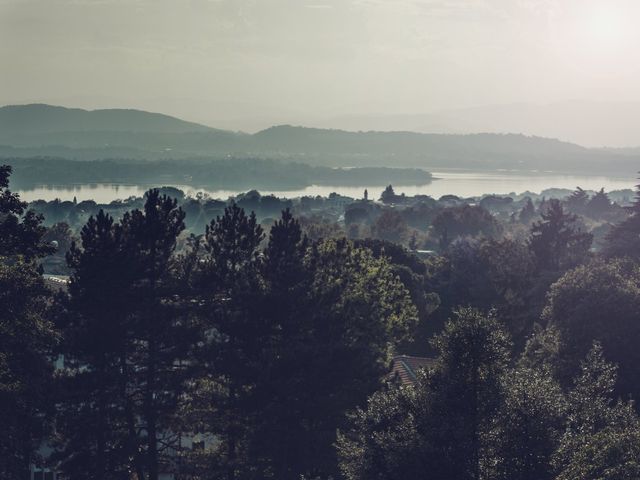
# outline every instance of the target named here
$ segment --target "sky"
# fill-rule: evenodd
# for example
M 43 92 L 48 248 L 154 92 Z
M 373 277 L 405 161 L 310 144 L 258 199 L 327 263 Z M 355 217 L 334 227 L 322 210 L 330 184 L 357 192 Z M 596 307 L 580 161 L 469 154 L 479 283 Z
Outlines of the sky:
M 605 102 L 640 102 L 640 4 L 637 0 L 0 0 L 0 105 L 38 102 L 86 108 L 136 108 L 166 113 L 218 127 L 252 131 L 272 124 L 285 123 L 331 125 L 330 119 L 353 116 L 413 115 L 491 105 L 546 104 L 578 100 Z

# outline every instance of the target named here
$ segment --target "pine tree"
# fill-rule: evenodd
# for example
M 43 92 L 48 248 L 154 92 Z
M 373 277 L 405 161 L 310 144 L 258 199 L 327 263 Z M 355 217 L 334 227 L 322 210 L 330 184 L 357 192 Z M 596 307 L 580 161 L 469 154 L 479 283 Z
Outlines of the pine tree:
M 607 257 L 629 257 L 635 259 L 640 258 L 640 185 L 638 185 L 636 191 L 636 198 L 634 203 L 630 209 L 630 214 L 628 218 L 619 224 L 615 225 L 608 234 L 605 239 L 605 244 L 603 250 L 603 254 Z
M 194 395 L 193 410 L 197 412 L 196 418 L 207 430 L 216 434 L 221 442 L 207 467 L 206 478 L 226 478 L 230 480 L 246 475 L 248 465 L 246 448 L 249 427 L 255 420 L 255 409 L 251 392 L 263 373 L 262 353 L 269 331 L 259 320 L 260 303 L 262 284 L 259 274 L 262 262 L 259 247 L 264 237 L 262 229 L 258 224 L 254 212 L 247 216 L 243 209 L 233 204 L 207 226 L 204 238 L 204 253 L 200 266 L 199 290 L 201 307 L 200 312 L 209 340 L 198 357 L 203 376 Z
M 304 358 L 310 347 L 312 328 L 308 311 L 313 308 L 308 295 L 311 286 L 312 274 L 305 262 L 309 242 L 289 210 L 284 210 L 281 218 L 271 228 L 261 269 L 265 285 L 260 314 L 266 327 L 266 346 L 263 350 L 262 374 L 256 385 L 254 403 L 258 411 L 256 424 L 252 427 L 251 440 L 252 463 L 259 466 L 265 477 L 270 470 L 275 479 L 299 478 L 296 468 L 300 455 L 300 439 L 303 433 L 303 427 L 301 419 L 300 383 L 307 375 Z
M 36 452 L 47 430 L 47 420 L 51 412 L 47 393 L 51 391 L 52 351 L 58 336 L 48 317 L 48 293 L 36 268 L 35 260 L 51 252 L 52 248 L 44 243 L 42 238 L 46 230 L 42 225 L 42 217 L 27 209 L 27 205 L 8 189 L 11 166 L 0 166 L 0 424 L 3 430 L 0 440 L 0 478 L 22 478 L 28 472 L 29 464 L 37 460 Z
M 68 299 L 62 299 L 61 313 L 58 317 L 59 325 L 65 335 L 61 350 L 65 358 L 65 369 L 61 381 L 57 427 L 59 433 L 57 449 L 53 459 L 60 462 L 60 468 L 71 480 L 86 478 L 96 479 L 123 478 L 131 467 L 140 474 L 143 470 L 136 431 L 137 425 L 129 391 L 131 365 L 128 360 L 133 344 L 126 318 L 133 303 L 132 288 L 135 274 L 123 251 L 121 226 L 114 223 L 114 219 L 100 210 L 96 217 L 90 217 L 80 234 L 81 246 L 73 243 L 67 257 L 68 265 L 72 271 Z
M 167 465 L 163 452 L 175 446 L 176 439 L 169 432 L 183 392 L 186 351 L 192 342 L 188 321 L 175 308 L 176 301 L 170 288 L 172 259 L 177 237 L 184 227 L 184 215 L 175 201 L 152 190 L 147 193 L 144 211 L 127 212 L 119 225 L 103 212 L 91 218 L 81 232 L 82 248 L 73 245 L 68 256 L 69 265 L 73 270 L 65 316 L 65 351 L 69 366 L 66 377 L 60 422 L 63 441 L 58 455 L 64 472 L 71 478 L 105 478 L 105 472 L 124 475 L 133 470 L 139 478 L 158 479 L 160 465 Z
M 165 453 L 177 447 L 177 441 L 169 431 L 177 412 L 187 378 L 185 374 L 187 354 L 191 341 L 189 320 L 179 315 L 171 287 L 172 260 L 178 236 L 184 229 L 184 212 L 177 206 L 177 200 L 161 194 L 155 189 L 147 192 L 144 210 L 135 210 L 125 214 L 121 222 L 125 257 L 133 268 L 136 276 L 132 289 L 135 299 L 133 306 L 134 313 L 129 324 L 136 348 L 132 352 L 132 363 L 136 366 L 132 386 L 139 394 L 135 403 L 136 412 L 145 433 L 141 439 L 145 445 L 145 462 L 149 480 L 158 480 L 160 467 L 169 465 Z
M 599 218 L 601 217 L 611 210 L 612 205 L 610 200 L 607 194 L 605 193 L 604 188 L 602 188 L 592 197 L 587 206 L 587 214 L 594 218 Z
M 526 202 L 520 212 L 518 216 L 519 221 L 524 224 L 528 224 L 535 216 L 535 208 L 532 201 L 530 197 L 527 197 Z
M 542 270 L 557 271 L 569 268 L 586 259 L 592 240 L 592 236 L 581 231 L 576 225 L 577 217 L 570 213 L 565 212 L 560 202 L 555 199 L 548 201 L 548 206 L 541 214 L 542 220 L 533 224 L 529 246 L 535 257 L 538 268 Z
M 585 212 L 585 210 L 589 201 L 589 195 L 581 187 L 577 187 L 575 191 L 568 197 L 566 201 L 566 205 L 569 211 L 580 214 Z
M 392 185 L 388 185 L 382 193 L 380 199 L 383 203 L 388 204 L 392 203 L 396 200 L 396 195 Z

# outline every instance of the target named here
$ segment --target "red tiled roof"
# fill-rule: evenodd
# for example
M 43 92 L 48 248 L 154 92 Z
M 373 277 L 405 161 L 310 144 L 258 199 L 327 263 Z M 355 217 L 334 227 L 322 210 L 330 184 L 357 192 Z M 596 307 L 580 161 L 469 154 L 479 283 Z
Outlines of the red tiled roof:
M 402 385 L 408 385 L 412 384 L 416 381 L 419 370 L 433 366 L 436 360 L 432 358 L 401 355 L 393 358 L 392 363 L 392 368 L 389 376 L 393 379 L 398 379 Z

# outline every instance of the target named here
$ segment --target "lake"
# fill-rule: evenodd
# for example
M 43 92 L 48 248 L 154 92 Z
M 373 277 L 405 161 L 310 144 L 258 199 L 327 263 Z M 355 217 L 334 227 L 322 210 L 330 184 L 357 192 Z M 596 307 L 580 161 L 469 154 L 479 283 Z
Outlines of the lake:
M 409 196 L 423 194 L 438 198 L 443 195 L 451 194 L 463 197 L 480 196 L 484 194 L 519 194 L 527 191 L 538 193 L 549 188 L 557 188 L 574 189 L 578 186 L 586 190 L 597 190 L 603 187 L 607 191 L 626 189 L 633 189 L 637 181 L 632 178 L 620 178 L 601 176 L 564 175 L 549 173 L 526 173 L 488 172 L 484 173 L 453 171 L 432 172 L 436 178 L 431 184 L 416 186 L 395 186 L 396 193 L 404 193 Z M 61 200 L 93 200 L 99 203 L 107 203 L 117 199 L 125 199 L 131 196 L 142 196 L 149 186 L 129 185 L 98 184 L 92 185 L 58 186 L 42 186 L 32 189 L 16 190 L 24 200 L 31 201 L 40 199 L 49 201 L 57 198 Z M 361 198 L 366 187 L 370 198 L 378 198 L 385 185 L 375 185 L 356 187 L 319 186 L 315 185 L 297 190 L 264 190 L 261 194 L 273 194 L 279 197 L 326 196 L 333 192 L 356 198 Z M 192 187 L 175 185 L 189 195 L 200 191 L 205 192 L 214 198 L 226 199 L 249 190 L 218 190 L 196 189 Z

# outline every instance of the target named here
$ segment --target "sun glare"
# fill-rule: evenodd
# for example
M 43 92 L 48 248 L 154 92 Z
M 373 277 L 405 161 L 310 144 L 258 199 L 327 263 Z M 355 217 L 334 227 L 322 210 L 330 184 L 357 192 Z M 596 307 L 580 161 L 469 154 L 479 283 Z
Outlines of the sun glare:
M 600 2 L 587 11 L 587 15 L 583 27 L 583 34 L 588 40 L 592 47 L 603 49 L 618 47 L 624 42 L 627 32 L 627 27 L 625 17 L 622 12 L 609 2 Z

